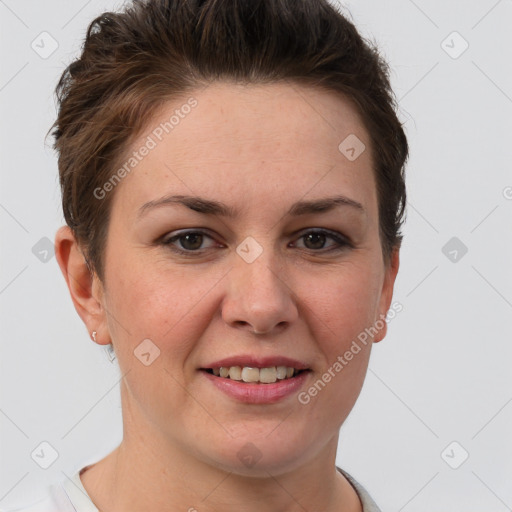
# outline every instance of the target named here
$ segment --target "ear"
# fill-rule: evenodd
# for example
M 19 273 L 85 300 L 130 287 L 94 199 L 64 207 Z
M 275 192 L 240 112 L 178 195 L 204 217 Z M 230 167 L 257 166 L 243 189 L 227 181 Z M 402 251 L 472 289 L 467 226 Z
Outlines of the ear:
M 385 273 L 382 287 L 378 312 L 379 316 L 375 321 L 384 324 L 382 328 L 378 329 L 377 333 L 372 340 L 375 342 L 379 342 L 386 336 L 387 330 L 387 325 L 385 318 L 390 308 L 393 295 L 393 291 L 395 282 L 399 267 L 399 248 L 395 248 L 391 254 L 390 259 L 385 268 Z
M 75 309 L 85 325 L 90 335 L 93 331 L 97 331 L 96 342 L 101 345 L 106 345 L 111 342 L 105 312 L 102 301 L 104 296 L 102 284 L 96 274 L 90 271 L 83 254 L 77 242 L 71 229 L 67 226 L 63 226 L 57 231 L 55 239 L 55 255 L 68 287 Z

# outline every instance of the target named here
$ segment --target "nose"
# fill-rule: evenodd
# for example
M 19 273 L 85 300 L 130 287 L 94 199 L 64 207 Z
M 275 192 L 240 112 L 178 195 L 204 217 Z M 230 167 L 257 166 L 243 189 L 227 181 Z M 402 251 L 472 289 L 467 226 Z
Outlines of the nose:
M 227 276 L 228 282 L 228 290 L 222 303 L 222 318 L 228 325 L 232 327 L 245 329 L 256 334 L 270 334 L 280 332 L 295 321 L 298 317 L 298 311 L 293 292 L 284 280 L 283 272 L 279 270 L 270 258 L 266 258 L 262 255 L 251 264 L 238 257 L 236 263 Z

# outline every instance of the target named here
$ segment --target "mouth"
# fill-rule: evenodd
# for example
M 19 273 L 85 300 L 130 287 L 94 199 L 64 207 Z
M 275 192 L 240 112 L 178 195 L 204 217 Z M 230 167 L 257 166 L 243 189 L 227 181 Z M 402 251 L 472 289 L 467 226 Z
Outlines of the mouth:
M 225 395 L 239 403 L 252 404 L 271 404 L 290 399 L 302 389 L 309 381 L 309 374 L 314 371 L 307 362 L 281 355 L 265 356 L 264 357 L 251 354 L 238 354 L 216 361 L 212 361 L 199 368 L 200 372 L 212 386 Z
M 274 384 L 281 381 L 291 380 L 303 373 L 311 371 L 310 369 L 297 368 L 288 366 L 271 366 L 267 367 L 245 366 L 222 366 L 211 368 L 201 368 L 201 370 L 215 377 L 241 382 L 248 384 Z

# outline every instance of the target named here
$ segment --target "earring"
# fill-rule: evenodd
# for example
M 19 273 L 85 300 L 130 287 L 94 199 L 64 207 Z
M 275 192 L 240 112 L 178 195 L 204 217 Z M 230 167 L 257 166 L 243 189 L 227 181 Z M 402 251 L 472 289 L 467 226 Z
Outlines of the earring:
M 96 339 L 97 333 L 96 331 L 92 331 L 91 335 L 94 342 L 98 341 Z

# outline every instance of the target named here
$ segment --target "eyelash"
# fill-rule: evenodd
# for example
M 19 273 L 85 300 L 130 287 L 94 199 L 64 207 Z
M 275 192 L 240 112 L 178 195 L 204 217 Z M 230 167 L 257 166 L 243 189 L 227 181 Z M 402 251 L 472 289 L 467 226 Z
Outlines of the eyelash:
M 310 230 L 303 231 L 298 238 L 299 239 L 303 238 L 310 234 L 323 235 L 337 243 L 336 244 L 338 245 L 327 249 L 322 248 L 317 250 L 304 248 L 303 250 L 310 251 L 314 253 L 329 253 L 335 251 L 341 251 L 349 247 L 353 247 L 350 241 L 346 238 L 338 233 L 323 229 L 308 229 Z M 206 250 L 191 250 L 181 249 L 172 245 L 175 242 L 188 235 L 200 235 L 213 239 L 206 231 L 195 229 L 193 230 L 185 230 L 169 238 L 161 240 L 161 244 L 167 247 L 172 251 L 178 254 L 186 256 L 195 256 L 202 255 Z

